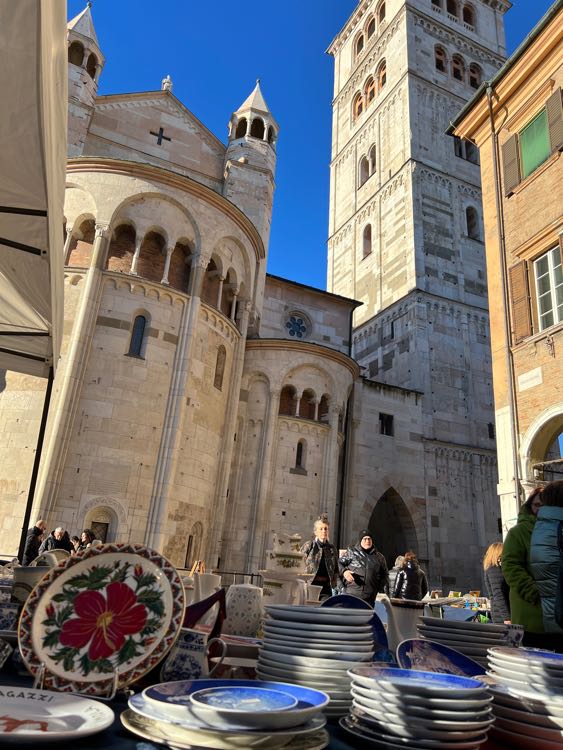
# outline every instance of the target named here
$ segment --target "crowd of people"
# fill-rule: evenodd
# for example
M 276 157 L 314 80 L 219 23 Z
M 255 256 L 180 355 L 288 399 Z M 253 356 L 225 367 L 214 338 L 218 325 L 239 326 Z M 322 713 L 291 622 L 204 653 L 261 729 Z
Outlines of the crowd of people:
M 521 508 L 516 525 L 509 530 L 504 542 L 491 545 L 487 551 L 483 563 L 492 609 L 493 622 L 509 622 L 522 625 L 524 629 L 523 645 L 563 652 L 563 481 L 555 481 L 533 491 Z
M 90 529 L 84 529 L 80 536 L 70 536 L 68 531 L 62 525 L 47 533 L 47 524 L 43 519 L 39 519 L 27 532 L 23 555 L 21 562 L 24 566 L 29 565 L 42 554 L 57 549 L 65 550 L 70 554 L 74 554 L 87 548 L 97 541 L 94 532 Z
M 313 536 L 302 548 L 308 573 L 314 575 L 312 584 L 322 586 L 321 597 L 337 592 L 355 595 L 371 604 L 375 602 L 378 593 L 385 593 L 395 598 L 414 599 L 420 600 L 428 593 L 428 585 L 426 575 L 420 566 L 414 552 L 410 551 L 396 558 L 394 567 L 389 571 L 385 557 L 377 550 L 372 533 L 367 529 L 361 531 L 357 543 L 351 546 L 340 556 L 336 546 L 329 541 L 329 526 L 326 520 L 320 519 L 315 522 Z

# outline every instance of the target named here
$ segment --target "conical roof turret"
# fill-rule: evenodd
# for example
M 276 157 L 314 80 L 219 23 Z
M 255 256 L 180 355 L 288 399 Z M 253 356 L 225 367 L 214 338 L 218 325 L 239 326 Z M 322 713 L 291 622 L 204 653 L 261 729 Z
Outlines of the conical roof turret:
M 67 25 L 67 30 L 73 32 L 93 41 L 95 45 L 99 48 L 99 44 L 93 22 L 91 11 L 91 4 L 89 1 L 86 8 L 73 18 Z
M 259 111 L 263 113 L 271 114 L 263 96 L 260 85 L 260 79 L 257 79 L 256 84 L 254 89 L 244 102 L 241 105 L 235 113 L 238 114 L 251 109 Z

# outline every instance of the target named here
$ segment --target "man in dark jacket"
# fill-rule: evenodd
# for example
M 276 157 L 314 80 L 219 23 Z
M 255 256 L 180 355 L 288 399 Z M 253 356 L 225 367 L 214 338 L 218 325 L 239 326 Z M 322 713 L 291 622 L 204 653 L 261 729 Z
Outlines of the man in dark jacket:
M 36 523 L 34 527 L 30 528 L 27 533 L 23 556 L 22 565 L 26 566 L 31 564 L 38 555 L 42 537 L 47 528 L 47 524 L 43 519 L 39 519 Z
M 377 593 L 388 593 L 389 585 L 389 575 L 386 561 L 383 555 L 376 549 L 371 532 L 366 529 L 360 532 L 358 544 L 348 549 L 343 557 L 339 561 L 340 574 L 344 584 L 346 593 L 358 596 L 370 604 L 374 604 Z
M 70 553 L 73 549 L 69 538 L 68 540 L 68 535 L 63 527 L 57 527 L 42 543 L 39 549 L 39 554 L 56 549 L 64 549 Z
M 330 596 L 337 584 L 338 570 L 338 552 L 336 548 L 329 540 L 329 524 L 321 517 L 314 523 L 314 538 L 305 543 L 301 549 L 305 556 L 305 562 L 307 573 L 315 575 L 310 584 L 322 586 L 321 596 Z

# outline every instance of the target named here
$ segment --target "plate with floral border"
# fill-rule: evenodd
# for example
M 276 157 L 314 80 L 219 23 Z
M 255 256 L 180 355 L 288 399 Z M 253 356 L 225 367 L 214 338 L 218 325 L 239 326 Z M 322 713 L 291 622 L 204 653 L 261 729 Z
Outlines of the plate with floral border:
M 44 664 L 44 688 L 94 695 L 109 693 L 117 670 L 119 688 L 137 681 L 163 659 L 179 635 L 185 608 L 183 584 L 176 570 L 168 560 L 154 550 L 135 544 L 107 544 L 88 549 L 82 554 L 68 558 L 49 571 L 32 591 L 23 608 L 19 623 L 18 636 L 20 649 L 25 665 L 36 675 Z

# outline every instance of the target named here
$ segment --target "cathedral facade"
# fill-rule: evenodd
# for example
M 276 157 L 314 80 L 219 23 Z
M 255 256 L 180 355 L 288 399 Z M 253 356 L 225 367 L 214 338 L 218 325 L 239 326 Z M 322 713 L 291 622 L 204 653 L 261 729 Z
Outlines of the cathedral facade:
M 445 137 L 448 120 L 472 94 L 472 86 L 498 68 L 504 56 L 502 16 L 509 2 L 362 1 L 331 45 L 335 74 L 327 292 L 266 274 L 267 253 L 274 194 L 278 127 L 258 84 L 230 119 L 227 145 L 220 141 L 175 97 L 169 77 L 158 91 L 100 96 L 96 91 L 104 63 L 89 7 L 69 23 L 69 155 L 65 209 L 65 321 L 62 354 L 56 378 L 33 513 L 74 532 L 91 525 L 106 540 L 143 542 L 159 549 L 181 568 L 204 558 L 209 568 L 254 572 L 262 568 L 273 532 L 310 534 L 314 519 L 326 512 L 340 547 L 353 542 L 360 528 L 369 526 L 389 562 L 410 547 L 423 560 L 433 585 L 451 589 L 477 583 L 481 551 L 498 533 L 491 375 L 478 168 L 469 144 Z M 8 441 L 0 482 L 0 552 L 11 553 L 17 548 L 45 385 L 38 380 L 8 372 L 0 383 L 0 415 Z

